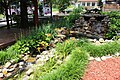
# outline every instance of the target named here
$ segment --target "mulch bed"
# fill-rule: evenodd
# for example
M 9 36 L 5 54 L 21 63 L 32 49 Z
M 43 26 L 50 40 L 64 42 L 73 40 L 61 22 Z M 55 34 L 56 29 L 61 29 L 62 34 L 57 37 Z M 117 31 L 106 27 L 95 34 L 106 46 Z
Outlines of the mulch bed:
M 85 73 L 82 79 L 83 80 L 120 80 L 120 57 L 116 57 L 116 59 L 114 56 L 113 58 L 109 58 L 109 59 L 102 61 L 97 62 L 99 61 L 90 61 L 89 65 L 88 63 L 88 68 L 87 68 Z

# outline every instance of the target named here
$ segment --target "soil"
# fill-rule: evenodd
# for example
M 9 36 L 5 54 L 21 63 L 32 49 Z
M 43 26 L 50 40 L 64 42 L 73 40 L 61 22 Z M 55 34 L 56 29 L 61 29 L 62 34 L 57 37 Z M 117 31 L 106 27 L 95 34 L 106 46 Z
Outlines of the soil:
M 99 61 L 90 61 L 88 65 L 88 68 L 87 68 L 83 77 L 82 80 L 120 80 L 120 57 L 115 57 L 117 58 L 114 57 L 112 58 L 110 58 L 106 60 L 98 62 Z

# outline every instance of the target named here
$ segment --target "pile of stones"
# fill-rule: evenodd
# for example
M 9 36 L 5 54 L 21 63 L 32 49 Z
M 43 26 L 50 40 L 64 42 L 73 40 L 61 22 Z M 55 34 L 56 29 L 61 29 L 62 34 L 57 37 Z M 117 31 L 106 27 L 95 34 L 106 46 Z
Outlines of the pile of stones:
M 97 21 L 97 18 L 102 17 L 104 16 L 98 16 L 100 15 L 94 16 L 91 15 L 91 17 L 90 15 L 88 20 L 85 20 L 85 17 L 83 16 L 76 20 L 75 19 L 75 23 L 71 30 L 75 31 L 79 31 L 78 32 L 87 36 L 95 36 L 100 38 L 104 38 L 105 34 L 108 32 L 109 24 L 109 20 L 108 16 L 106 16 L 101 20 L 98 19 Z
M 16 63 L 15 60 L 12 60 L 8 62 L 4 65 L 0 67 L 0 79 L 7 79 L 15 77 L 17 77 L 17 75 L 24 71 L 25 73 L 25 75 L 24 75 L 22 80 L 28 80 L 33 72 L 35 68 L 34 65 L 41 66 L 43 66 L 50 58 L 54 57 L 55 49 L 54 48 L 46 51 L 41 52 L 43 53 L 37 55 L 33 57 L 32 57 L 27 53 L 21 55 L 22 57 L 20 61 Z

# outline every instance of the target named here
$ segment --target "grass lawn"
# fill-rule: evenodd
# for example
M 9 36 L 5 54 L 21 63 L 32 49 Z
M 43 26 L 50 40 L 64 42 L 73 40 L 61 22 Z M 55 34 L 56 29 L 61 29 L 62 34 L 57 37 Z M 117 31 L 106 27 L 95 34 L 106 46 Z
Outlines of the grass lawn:
M 3 14 L 0 14 L 0 19 L 1 19 L 5 16 Z

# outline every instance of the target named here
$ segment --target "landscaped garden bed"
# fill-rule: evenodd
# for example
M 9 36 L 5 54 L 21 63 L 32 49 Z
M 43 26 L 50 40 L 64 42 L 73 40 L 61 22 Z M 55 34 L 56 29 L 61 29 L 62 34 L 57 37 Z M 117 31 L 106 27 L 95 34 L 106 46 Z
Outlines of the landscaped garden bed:
M 79 35 L 79 32 L 71 30 L 71 28 L 65 27 L 61 27 L 61 28 L 55 24 L 52 25 L 50 24 L 42 26 L 41 26 L 34 30 L 33 31 L 29 36 L 25 37 L 24 37 L 19 40 L 13 45 L 6 49 L 7 50 L 0 51 L 0 65 L 1 63 L 0 70 L 0 75 L 1 79 L 20 80 L 46 80 L 77 80 L 82 79 L 83 76 L 86 69 L 90 59 L 91 60 L 102 61 L 112 57 L 119 56 L 120 56 L 120 40 L 118 35 L 116 40 L 109 39 L 111 40 L 100 38 L 101 39 L 97 39 L 81 38 L 84 36 Z M 67 17 L 68 20 L 66 21 L 67 23 L 71 22 L 69 25 L 69 27 L 74 19 L 76 19 L 75 15 L 79 15 L 76 10 L 76 14 L 71 17 Z M 61 26 L 65 25 L 67 24 L 61 24 Z

